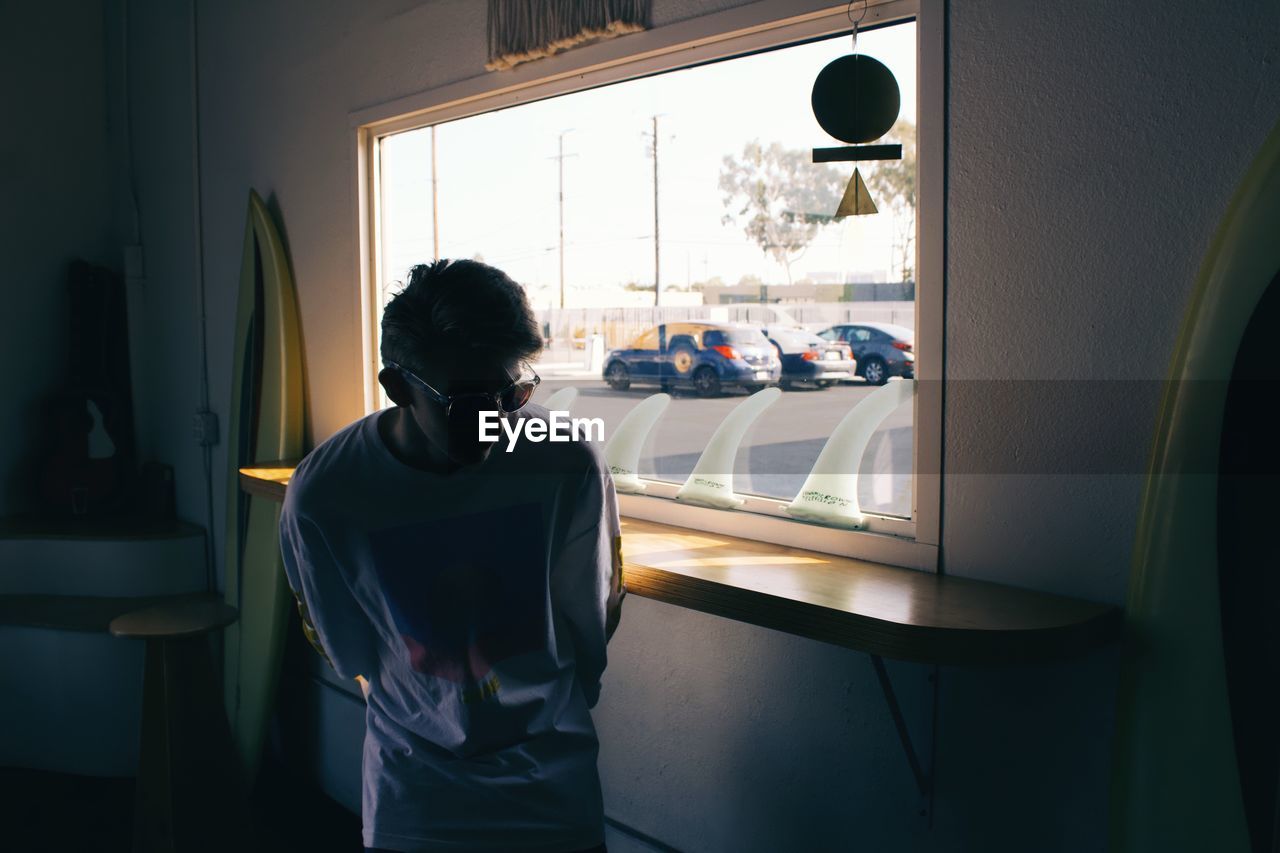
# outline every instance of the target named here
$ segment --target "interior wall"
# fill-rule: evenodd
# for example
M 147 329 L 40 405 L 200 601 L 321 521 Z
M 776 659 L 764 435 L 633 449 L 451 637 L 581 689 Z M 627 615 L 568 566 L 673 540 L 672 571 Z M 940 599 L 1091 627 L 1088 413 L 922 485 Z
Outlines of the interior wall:
M 5 310 L 0 312 L 0 397 L 6 401 L 0 412 L 0 516 L 29 509 L 28 484 L 17 479 L 37 438 L 36 407 L 42 396 L 58 389 L 65 376 L 67 339 L 67 266 L 75 258 L 119 267 L 111 247 L 110 194 L 104 20 L 98 0 L 64 0 L 50 3 L 5 4 L 0 35 L 0 102 L 7 120 L 0 141 L 0 258 L 4 259 Z
M 1280 114 L 1280 6 L 1274 3 L 1219 4 L 1211 10 L 1191 2 L 1033 4 L 990 1 L 952 4 L 951 20 L 946 361 L 950 400 L 946 428 L 947 485 L 945 551 L 948 571 L 1114 601 L 1123 597 L 1141 487 L 1158 400 L 1156 381 L 1165 378 L 1191 286 L 1232 193 Z
M 135 404 L 148 426 L 142 437 L 147 455 L 174 466 L 178 516 L 209 527 L 202 455 L 195 437 L 193 418 L 201 403 L 201 305 L 197 282 L 195 172 L 193 145 L 191 23 L 189 3 L 170 0 L 106 0 L 114 45 L 128 44 L 128 109 L 122 97 L 112 101 L 121 126 L 127 119 L 144 270 L 140 280 L 132 281 L 135 371 L 138 378 Z M 209 337 L 230 339 L 232 327 L 209 324 Z M 230 390 L 214 401 L 224 426 Z M 231 368 L 229 360 L 214 367 L 228 376 Z M 121 163 L 120 182 L 128 180 L 127 163 Z M 213 537 L 221 557 L 221 535 Z
M 951 4 L 949 20 L 945 466 L 943 557 L 948 572 L 1117 602 L 1123 601 L 1147 445 L 1157 406 L 1153 378 L 1163 377 L 1195 272 L 1232 191 L 1280 110 L 1280 76 L 1275 73 L 1280 12 L 1274 4 L 1112 3 L 1030 4 L 1015 0 L 968 0 Z M 682 850 L 877 849 L 1093 851 L 1104 847 L 1116 655 L 1114 648 L 1059 665 L 941 672 L 936 812 L 929 828 L 865 655 L 632 597 L 615 640 L 597 719 L 608 814 Z M 256 188 L 280 213 L 298 287 L 308 380 L 308 437 L 318 442 L 363 413 L 351 111 L 483 73 L 485 4 L 455 0 L 365 2 L 241 1 L 200 5 L 200 98 L 211 397 L 225 424 L 236 281 L 248 189 Z M 145 161 L 148 244 L 173 242 L 172 321 L 185 324 L 193 303 L 180 236 L 192 209 L 166 176 L 182 171 L 176 158 Z M 176 331 L 155 345 L 165 364 L 152 392 L 177 395 L 175 405 L 151 410 L 155 434 L 187 435 L 195 364 L 190 334 Z M 157 145 L 183 140 L 181 96 L 168 94 L 183 64 L 155 44 L 149 126 Z M 926 667 L 890 665 L 916 736 L 926 738 Z M 179 505 L 185 517 L 202 518 L 203 496 L 194 455 L 179 458 Z M 654 0 L 658 26 L 737 3 Z M 185 26 L 153 0 L 135 7 L 157 34 Z M 827 4 L 772 2 L 779 18 Z M 221 530 L 224 482 L 215 479 L 216 530 Z M 215 472 L 225 461 L 225 443 L 215 450 Z

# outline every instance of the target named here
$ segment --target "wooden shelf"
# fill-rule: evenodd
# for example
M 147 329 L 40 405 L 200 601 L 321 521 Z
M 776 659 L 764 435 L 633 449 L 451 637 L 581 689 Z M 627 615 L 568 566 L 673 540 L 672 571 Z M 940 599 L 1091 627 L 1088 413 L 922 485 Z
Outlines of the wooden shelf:
M 242 490 L 249 494 L 277 501 L 283 502 L 287 484 L 299 460 L 261 462 L 254 466 L 239 469 L 239 478 Z
M 1116 607 L 985 582 L 946 576 L 633 519 L 623 519 L 624 580 L 630 593 L 899 660 L 946 664 L 1015 663 L 1065 657 L 1114 640 L 1119 636 L 1121 611 Z
M 187 521 L 160 522 L 135 519 L 93 519 L 89 520 L 40 518 L 31 516 L 7 516 L 0 519 L 0 539 L 47 539 L 70 540 L 123 541 L 170 539 L 204 535 L 204 528 Z
M 624 583 L 632 594 L 893 659 L 952 665 L 1018 664 L 1071 656 L 1118 639 L 1122 625 L 1119 607 L 991 583 L 940 575 L 628 518 L 623 520 Z M 294 465 L 287 462 L 268 462 L 239 470 L 242 487 L 247 493 L 282 501 Z
M 109 625 L 110 634 L 118 637 L 144 639 L 176 639 L 203 634 L 233 624 L 238 618 L 238 609 L 225 603 L 220 595 L 211 592 L 187 596 L 176 596 L 147 607 L 125 613 L 112 620 Z
M 199 601 L 206 597 L 202 592 L 189 594 L 116 597 L 44 594 L 40 595 L 0 595 L 0 625 L 95 633 L 107 633 L 113 620 L 136 611 L 163 605 L 171 606 L 192 601 Z

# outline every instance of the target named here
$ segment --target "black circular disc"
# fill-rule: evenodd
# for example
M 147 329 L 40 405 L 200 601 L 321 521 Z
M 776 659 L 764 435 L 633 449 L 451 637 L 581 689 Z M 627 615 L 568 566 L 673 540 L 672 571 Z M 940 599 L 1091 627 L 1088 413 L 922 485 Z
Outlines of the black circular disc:
M 870 142 L 880 137 L 892 127 L 898 116 L 901 104 L 900 91 L 892 72 L 881 62 L 868 56 L 853 54 L 837 58 L 824 67 L 815 80 L 811 98 L 814 115 L 822 128 L 832 136 L 844 142 L 853 144 Z

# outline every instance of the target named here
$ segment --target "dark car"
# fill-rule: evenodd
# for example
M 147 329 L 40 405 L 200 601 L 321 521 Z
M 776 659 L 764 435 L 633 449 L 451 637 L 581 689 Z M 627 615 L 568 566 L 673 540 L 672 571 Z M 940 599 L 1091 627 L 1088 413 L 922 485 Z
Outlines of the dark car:
M 782 365 L 780 386 L 787 390 L 798 384 L 808 383 L 820 388 L 827 388 L 839 381 L 854 378 L 856 371 L 856 363 L 852 357 L 849 345 L 842 342 L 827 341 L 811 332 L 796 329 L 778 328 L 766 328 L 764 332 L 779 355 Z
M 849 344 L 858 366 L 857 372 L 868 384 L 881 385 L 894 376 L 914 378 L 914 333 L 911 329 L 891 323 L 861 323 L 838 324 L 816 333 L 825 340 L 835 342 L 843 341 Z
M 606 355 L 603 371 L 604 380 L 615 390 L 624 390 L 635 384 L 651 384 L 664 388 L 691 388 L 702 396 L 713 396 L 728 387 L 741 387 L 750 393 L 778 383 L 781 373 L 781 365 L 770 342 L 757 327 L 726 323 L 680 322 L 659 325 L 644 332 L 626 348 L 613 350 Z

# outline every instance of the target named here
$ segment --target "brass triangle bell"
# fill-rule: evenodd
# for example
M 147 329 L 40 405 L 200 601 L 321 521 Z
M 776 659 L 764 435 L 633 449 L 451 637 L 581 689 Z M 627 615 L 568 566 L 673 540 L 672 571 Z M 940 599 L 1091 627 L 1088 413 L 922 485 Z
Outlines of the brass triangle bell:
M 876 214 L 878 210 L 870 195 L 865 183 L 858 169 L 855 168 L 853 175 L 846 189 L 835 214 L 836 219 L 854 215 L 865 215 Z

